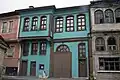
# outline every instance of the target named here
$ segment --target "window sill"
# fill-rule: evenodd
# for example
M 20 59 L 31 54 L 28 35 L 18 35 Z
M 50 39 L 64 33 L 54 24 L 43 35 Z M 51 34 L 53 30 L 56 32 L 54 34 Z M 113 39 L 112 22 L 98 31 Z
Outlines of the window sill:
M 100 70 L 96 72 L 100 73 L 120 73 L 120 71 L 111 71 Z

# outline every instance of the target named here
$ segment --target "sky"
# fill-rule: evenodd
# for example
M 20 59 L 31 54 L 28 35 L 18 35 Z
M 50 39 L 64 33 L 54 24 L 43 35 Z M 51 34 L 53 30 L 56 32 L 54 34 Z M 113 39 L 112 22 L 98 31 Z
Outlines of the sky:
M 86 5 L 91 3 L 89 2 L 94 0 L 1 0 L 0 5 L 0 14 L 3 13 L 5 13 L 20 9 L 28 8 L 29 6 L 40 7 L 45 6 L 54 5 L 57 7 L 55 8 L 69 7 L 73 6 Z

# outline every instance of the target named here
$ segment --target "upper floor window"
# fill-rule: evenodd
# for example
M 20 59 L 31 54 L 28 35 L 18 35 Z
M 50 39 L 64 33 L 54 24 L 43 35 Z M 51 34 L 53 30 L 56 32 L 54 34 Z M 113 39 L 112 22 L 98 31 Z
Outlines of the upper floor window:
M 56 21 L 55 32 L 63 32 L 63 17 L 60 17 L 56 18 Z
M 13 21 L 9 21 L 9 31 L 7 32 L 12 32 L 13 26 Z
M 24 20 L 24 24 L 23 31 L 29 31 L 29 29 L 30 19 L 29 18 L 25 18 Z
M 45 42 L 41 42 L 40 45 L 40 55 L 46 55 L 47 45 L 47 43 Z
M 80 43 L 78 46 L 78 54 L 79 58 L 83 57 L 84 59 L 86 56 L 86 50 L 85 43 Z
M 2 29 L 2 33 L 7 33 L 7 29 L 8 25 L 7 22 L 3 22 Z
M 74 31 L 74 17 L 72 16 L 67 16 L 66 20 L 67 18 L 66 23 L 66 31 L 69 32 Z
M 58 46 L 56 50 L 56 51 L 61 52 L 70 52 L 70 50 L 68 46 L 64 44 L 63 44 L 59 46 Z
M 108 23 L 113 23 L 114 21 L 114 15 L 112 10 L 108 9 L 105 11 L 105 22 Z
M 77 18 L 77 31 L 80 31 L 85 30 L 85 15 L 78 15 Z
M 101 70 L 105 70 L 116 71 L 120 70 L 120 58 L 118 57 L 102 57 L 104 58 L 99 58 L 99 69 Z
M 31 48 L 32 52 L 31 50 L 31 55 L 37 55 L 38 47 L 38 42 L 36 41 L 34 42 L 32 42 L 32 50 Z
M 104 20 L 103 11 L 99 10 L 95 11 L 95 24 L 100 24 L 104 22 Z
M 33 17 L 32 20 L 32 25 L 31 29 L 32 31 L 36 31 L 38 26 L 38 17 Z
M 105 49 L 105 42 L 103 38 L 101 37 L 98 38 L 97 37 L 95 42 L 96 46 L 96 51 L 104 51 Z
M 120 8 L 119 8 L 115 10 L 115 13 L 116 23 L 120 23 Z
M 108 50 L 116 50 L 116 39 L 113 37 L 109 37 L 107 41 L 108 46 Z
M 41 23 L 40 30 L 46 30 L 47 28 L 47 17 L 46 16 L 42 16 L 41 19 Z
M 24 42 L 22 45 L 22 52 L 23 56 L 28 56 L 29 52 L 29 42 Z

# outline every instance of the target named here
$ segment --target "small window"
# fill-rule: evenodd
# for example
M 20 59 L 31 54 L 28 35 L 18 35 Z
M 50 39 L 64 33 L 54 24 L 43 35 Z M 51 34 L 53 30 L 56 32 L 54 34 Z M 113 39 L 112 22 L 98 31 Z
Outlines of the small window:
M 81 57 L 84 58 L 86 57 L 86 48 L 85 43 L 80 43 L 78 46 L 78 55 L 80 59 Z
M 116 23 L 120 23 L 120 8 L 116 9 L 115 11 Z
M 44 70 L 44 64 L 39 64 L 39 68 L 40 70 Z
M 47 17 L 46 16 L 42 16 L 41 19 L 41 23 L 40 30 L 46 30 L 47 28 Z
M 31 50 L 31 55 L 37 55 L 38 47 L 38 42 L 36 41 L 34 42 L 32 42 L 32 50 L 31 48 L 32 52 Z
M 74 17 L 72 16 L 67 16 L 66 19 L 67 19 L 66 22 L 66 30 L 67 32 L 71 32 L 74 31 Z
M 95 24 L 100 24 L 104 23 L 104 19 L 103 12 L 104 11 L 99 10 L 95 11 L 95 15 L 94 13 L 95 17 Z
M 78 15 L 77 18 L 77 31 L 84 31 L 85 29 L 85 15 Z
M 45 42 L 41 42 L 40 45 L 40 55 L 46 55 L 47 45 L 47 43 Z
M 7 54 L 8 57 L 13 57 L 15 50 L 15 46 L 10 46 L 10 49 L 8 49 Z
M 101 37 L 98 38 L 97 37 L 95 42 L 96 46 L 96 51 L 104 51 L 105 49 L 105 42 L 103 38 Z
M 31 29 L 32 31 L 36 31 L 38 26 L 38 17 L 33 17 L 32 20 L 32 25 Z
M 99 70 L 103 70 L 114 71 L 120 71 L 120 58 L 118 57 L 102 57 L 104 58 L 99 58 Z
M 59 46 L 58 46 L 56 51 L 59 52 L 70 52 L 70 50 L 68 46 L 64 44 L 63 44 Z
M 108 23 L 113 23 L 114 21 L 114 15 L 112 10 L 109 9 L 105 11 L 105 22 Z
M 60 17 L 56 18 L 56 21 L 55 32 L 63 32 L 63 17 Z
M 23 44 L 22 42 L 22 52 L 23 56 L 28 56 L 29 52 L 29 43 L 28 42 L 24 42 Z
M 107 41 L 108 45 L 108 50 L 113 50 L 111 51 L 116 50 L 116 41 L 114 37 L 109 37 Z
M 7 22 L 3 22 L 2 29 L 2 33 L 7 33 L 7 29 L 8 25 Z
M 24 24 L 23 31 L 29 31 L 29 29 L 30 19 L 29 18 L 25 18 L 24 20 Z
M 7 32 L 12 32 L 13 26 L 13 21 L 9 21 L 9 31 Z

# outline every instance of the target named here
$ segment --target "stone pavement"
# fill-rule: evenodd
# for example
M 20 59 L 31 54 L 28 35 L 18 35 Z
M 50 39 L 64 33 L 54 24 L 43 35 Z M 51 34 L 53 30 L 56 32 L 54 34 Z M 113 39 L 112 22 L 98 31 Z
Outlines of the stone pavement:
M 26 76 L 6 76 L 2 77 L 5 78 L 1 80 L 88 80 L 85 78 L 54 78 L 42 79 L 37 78 L 39 77 Z

